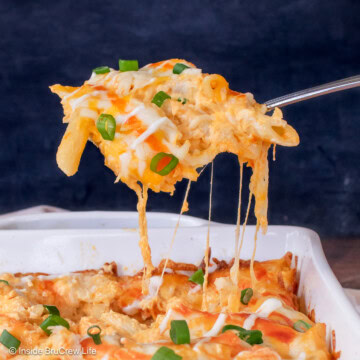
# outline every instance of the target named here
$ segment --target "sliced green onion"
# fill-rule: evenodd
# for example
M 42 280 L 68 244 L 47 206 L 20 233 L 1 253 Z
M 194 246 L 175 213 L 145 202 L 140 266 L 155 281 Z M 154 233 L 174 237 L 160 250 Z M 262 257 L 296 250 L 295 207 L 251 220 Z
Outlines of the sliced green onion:
M 309 329 L 311 328 L 311 325 L 302 320 L 299 320 L 294 323 L 293 327 L 296 331 L 304 333 Z
M 177 354 L 171 349 L 167 347 L 163 346 L 159 348 L 151 358 L 151 360 L 180 360 L 183 358 Z
M 171 154 L 160 152 L 152 158 L 150 165 L 150 170 L 162 176 L 168 175 L 177 165 L 179 161 L 178 158 Z M 158 169 L 158 166 L 162 159 L 164 159 L 165 158 L 170 158 L 170 160 L 162 169 Z
M 130 71 L 136 71 L 139 69 L 138 60 L 125 60 L 119 59 L 119 70 L 123 72 Z
M 228 330 L 235 330 L 240 331 L 244 330 L 243 328 L 239 326 L 233 325 L 229 324 L 231 325 L 227 325 L 223 327 L 221 332 L 223 333 L 227 331 Z
M 171 95 L 170 97 L 168 94 L 163 91 L 160 91 L 156 93 L 151 102 L 160 107 L 162 106 L 165 100 L 170 99 L 171 99 Z
M 60 313 L 57 307 L 55 306 L 47 305 L 43 305 L 43 306 L 49 313 L 49 314 L 53 315 L 57 315 L 60 316 Z
M 185 69 L 190 68 L 190 67 L 184 64 L 180 63 L 176 63 L 174 67 L 173 68 L 173 73 L 176 74 L 181 74 Z
M 262 332 L 258 330 L 245 330 L 244 328 L 244 331 L 238 333 L 239 338 L 250 344 L 250 345 L 261 344 L 263 343 L 262 334 Z
M 237 335 L 238 337 L 246 342 L 251 345 L 260 344 L 264 343 L 263 342 L 262 336 L 262 332 L 258 330 L 247 330 L 239 326 L 233 325 L 227 325 L 223 327 L 222 332 L 223 333 L 228 330 L 235 330 L 238 332 Z
M 178 98 L 177 101 L 182 103 L 183 105 L 187 103 L 186 102 L 189 100 L 187 98 L 183 98 L 182 100 L 182 98 Z
M 170 337 L 172 341 L 176 344 L 180 345 L 181 344 L 190 344 L 190 334 L 188 326 L 186 321 L 184 320 L 172 320 L 171 322 Z
M 13 349 L 17 350 L 19 347 L 21 343 L 21 341 L 19 340 L 6 330 L 4 329 L 0 337 L 0 343 L 2 344 L 9 349 Z M 13 352 L 10 353 L 13 354 Z
M 98 345 L 102 343 L 100 335 L 102 330 L 101 329 L 98 325 L 93 325 L 88 328 L 87 333 L 93 340 L 96 345 Z M 91 330 L 95 329 L 95 332 Z
M 106 66 L 102 66 L 98 67 L 94 69 L 93 70 L 94 73 L 97 74 L 104 74 L 110 72 L 110 68 Z
M 10 285 L 8 281 L 1 279 L 0 278 L 0 282 L 2 282 L 9 286 Z
M 204 274 L 202 269 L 198 269 L 188 280 L 194 283 L 198 284 L 202 286 L 204 282 Z
M 62 326 L 68 329 L 70 328 L 70 326 L 68 322 L 64 319 L 61 317 L 57 315 L 51 315 L 40 324 L 40 328 L 48 335 L 52 334 L 51 333 L 51 330 L 47 329 L 50 327 L 55 326 Z
M 115 119 L 112 115 L 108 114 L 101 114 L 97 120 L 96 126 L 101 135 L 103 139 L 112 141 L 114 139 L 116 127 L 116 123 Z
M 249 305 L 248 304 L 253 295 L 253 291 L 252 288 L 246 288 L 241 291 L 241 303 L 245 305 Z

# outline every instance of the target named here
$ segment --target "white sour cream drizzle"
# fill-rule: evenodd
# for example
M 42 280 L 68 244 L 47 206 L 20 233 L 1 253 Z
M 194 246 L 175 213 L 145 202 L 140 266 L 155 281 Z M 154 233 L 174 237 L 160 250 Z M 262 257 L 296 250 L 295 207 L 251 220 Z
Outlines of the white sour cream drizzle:
M 63 97 L 63 100 L 65 100 L 71 96 L 75 95 L 75 94 L 81 90 L 81 87 L 72 92 L 68 94 Z
M 202 69 L 196 68 L 187 68 L 189 69 L 185 69 L 182 73 L 183 74 L 193 75 L 197 75 L 202 73 Z
M 196 293 L 200 291 L 202 287 L 201 285 L 198 285 L 196 286 L 189 291 L 189 295 L 190 294 Z
M 148 129 L 137 138 L 133 143 L 131 147 L 133 149 L 135 149 L 137 145 L 138 145 L 144 141 L 151 135 L 158 130 L 161 125 L 169 118 L 165 117 L 162 117 L 157 120 L 152 124 L 148 127 Z
M 125 152 L 119 156 L 121 171 L 121 175 L 125 177 L 127 177 L 129 173 L 129 167 L 131 160 L 132 156 L 130 152 Z
M 243 327 L 247 330 L 251 330 L 254 325 L 255 322 L 258 317 L 266 318 L 274 311 L 282 307 L 282 302 L 279 300 L 275 298 L 271 298 L 267 300 L 256 310 L 255 314 L 251 314 L 244 322 Z
M 82 117 L 89 118 L 95 120 L 98 118 L 98 115 L 96 111 L 88 109 L 89 108 L 81 108 L 80 112 L 80 116 Z
M 140 302 L 139 300 L 135 300 L 134 302 L 127 306 L 122 308 L 123 311 L 128 315 L 134 315 L 140 308 Z
M 146 298 L 150 298 L 156 296 L 158 287 L 162 286 L 163 280 L 161 277 L 162 276 L 153 276 L 150 278 L 149 287 L 149 293 L 146 297 Z
M 75 110 L 78 106 L 79 105 L 86 99 L 95 94 L 85 94 L 78 98 L 70 100 L 69 102 L 72 108 L 72 110 Z
M 220 313 L 216 321 L 213 326 L 208 332 L 203 335 L 205 337 L 213 337 L 217 335 L 221 330 L 224 325 L 227 315 L 224 313 Z
M 86 94 L 78 98 L 69 100 L 69 104 L 71 105 L 73 111 L 85 100 L 91 97 L 97 96 L 100 97 L 98 105 L 99 108 L 103 107 L 104 108 L 109 107 L 111 104 L 106 92 L 104 91 L 93 91 L 92 93 Z
M 200 340 L 199 340 L 193 348 L 194 351 L 199 352 L 200 349 L 199 348 L 200 345 L 209 341 L 209 338 L 204 338 Z
M 140 104 L 140 105 L 136 107 L 129 113 L 125 114 L 121 114 L 117 116 L 116 115 L 115 121 L 116 119 L 116 123 L 121 124 L 125 123 L 129 118 L 137 114 L 140 110 L 144 109 L 144 105 L 142 104 Z
M 172 314 L 173 310 L 171 309 L 169 309 L 166 315 L 159 326 L 159 330 L 161 335 L 165 330 L 167 326 L 169 320 Z
M 144 301 L 149 300 L 154 297 L 156 296 L 157 288 L 161 286 L 163 281 L 160 276 L 154 276 L 150 278 L 149 285 L 149 291 L 148 295 L 144 298 L 140 300 L 135 300 L 130 304 L 125 307 L 121 308 L 126 314 L 131 315 L 136 314 L 137 310 L 141 309 L 141 302 Z
M 243 328 L 247 330 L 251 330 L 254 325 L 255 322 L 258 317 L 257 314 L 252 314 L 244 321 Z

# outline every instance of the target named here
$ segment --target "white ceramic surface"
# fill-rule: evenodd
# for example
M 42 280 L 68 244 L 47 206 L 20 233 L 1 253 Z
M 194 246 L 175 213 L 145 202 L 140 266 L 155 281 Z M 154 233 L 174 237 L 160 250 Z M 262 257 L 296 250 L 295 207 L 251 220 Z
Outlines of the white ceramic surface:
M 61 213 L 30 215 L 0 219 L 0 229 L 9 229 L 0 231 L 0 272 L 44 272 L 55 274 L 100 267 L 105 262 L 115 261 L 118 265 L 119 273 L 133 273 L 142 267 L 137 231 L 135 230 L 137 219 L 137 213 L 93 212 L 89 213 Z M 336 333 L 336 348 L 342 352 L 341 360 L 360 360 L 360 319 L 331 270 L 326 260 L 317 234 L 310 230 L 296 227 L 270 226 L 266 236 L 260 235 L 256 260 L 264 260 L 282 257 L 288 250 L 299 257 L 298 267 L 300 279 L 299 294 L 304 301 L 307 309 L 314 309 L 317 321 L 326 322 L 328 335 L 334 329 Z M 199 264 L 204 254 L 207 227 L 206 220 L 183 216 L 171 257 L 175 261 Z M 149 237 L 155 265 L 167 254 L 176 221 L 178 215 L 161 213 L 148 213 Z M 211 227 L 211 240 L 212 256 L 230 261 L 234 251 L 234 226 L 213 223 Z M 244 259 L 250 258 L 253 248 L 254 226 L 248 226 L 245 236 L 245 243 L 240 257 Z

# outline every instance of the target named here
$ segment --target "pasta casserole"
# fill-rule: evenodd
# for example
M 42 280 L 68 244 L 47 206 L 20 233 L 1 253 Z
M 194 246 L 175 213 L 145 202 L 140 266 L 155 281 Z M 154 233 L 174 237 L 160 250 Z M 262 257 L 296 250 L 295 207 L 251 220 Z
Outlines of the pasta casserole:
M 130 359 L 149 360 L 209 359 L 264 360 L 295 359 L 320 360 L 331 359 L 325 340 L 325 324 L 317 323 L 299 311 L 298 299 L 295 294 L 297 289 L 296 272 L 291 266 L 292 255 L 288 253 L 281 259 L 254 263 L 257 280 L 256 288 L 252 287 L 249 261 L 240 261 L 238 286 L 241 291 L 240 310 L 235 313 L 227 312 L 227 304 L 232 285 L 228 274 L 233 263 L 212 259 L 208 285 L 208 311 L 202 310 L 202 293 L 204 266 L 169 262 L 163 278 L 161 276 L 164 260 L 154 271 L 150 279 L 149 294 L 142 294 L 142 273 L 131 276 L 118 276 L 115 264 L 105 264 L 102 269 L 54 276 L 43 274 L 0 274 L 0 343 L 15 346 L 14 339 L 19 342 L 16 354 L 11 355 L 6 347 L 0 345 L 0 358 L 52 360 L 61 359 L 122 360 Z M 35 349 L 39 355 L 32 357 L 23 355 Z M 8 338 L 3 337 L 6 330 Z
M 268 200 L 268 150 L 272 144 L 275 155 L 275 145 L 295 146 L 300 142 L 297 133 L 284 119 L 279 108 L 269 115 L 265 106 L 257 103 L 251 94 L 232 91 L 221 75 L 204 73 L 188 61 L 177 59 L 170 59 L 139 68 L 137 60 L 119 60 L 119 71 L 105 66 L 95 68 L 89 80 L 79 87 L 53 85 L 50 89 L 61 97 L 67 128 L 57 152 L 58 165 L 68 177 L 76 173 L 87 141 L 93 142 L 104 156 L 105 164 L 116 174 L 116 181 L 122 181 L 135 191 L 138 197 L 140 247 L 144 263 L 143 270 L 132 276 L 118 275 L 115 263 L 105 264 L 102 269 L 54 276 L 45 274 L 1 274 L 0 279 L 0 350 L 2 358 L 26 359 L 163 360 L 197 359 L 246 360 L 325 360 L 334 358 L 327 348 L 325 326 L 299 311 L 299 300 L 296 295 L 297 290 L 296 269 L 292 265 L 293 255 L 287 252 L 282 259 L 255 262 L 257 232 L 261 228 L 266 233 Z M 209 226 L 204 259 L 200 265 L 173 262 L 168 255 L 157 267 L 153 266 L 147 232 L 146 209 L 148 190 L 173 193 L 177 182 L 188 178 L 188 183 L 180 215 L 188 209 L 187 199 L 191 182 L 196 181 L 205 166 L 211 162 L 211 180 L 209 204 L 209 221 L 210 225 L 213 169 L 212 160 L 221 152 L 233 153 L 238 157 L 240 168 L 239 198 L 234 257 L 230 263 L 211 257 Z M 249 261 L 239 260 L 252 197 L 254 197 L 257 223 L 253 256 Z M 240 228 L 242 177 L 244 163 L 252 169 L 247 210 L 242 228 Z M 170 244 L 170 251 L 175 239 L 177 226 Z

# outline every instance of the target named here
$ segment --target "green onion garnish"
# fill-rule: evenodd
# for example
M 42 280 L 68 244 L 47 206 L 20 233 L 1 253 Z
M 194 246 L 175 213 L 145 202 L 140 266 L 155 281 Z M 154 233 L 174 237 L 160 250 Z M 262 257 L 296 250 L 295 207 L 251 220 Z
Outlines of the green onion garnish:
M 60 316 L 60 313 L 57 307 L 55 306 L 47 305 L 43 305 L 43 306 L 49 313 L 49 314 L 53 315 L 57 315 Z
M 190 334 L 188 326 L 186 321 L 184 320 L 172 320 L 171 322 L 170 337 L 173 342 L 178 345 L 183 344 L 190 344 Z
M 252 288 L 246 288 L 241 291 L 241 303 L 245 305 L 247 305 L 252 297 L 253 296 L 253 292 Z
M 190 67 L 184 64 L 180 63 L 176 63 L 174 67 L 173 68 L 173 73 L 176 74 L 181 74 L 185 69 L 190 68 Z
M 182 357 L 178 355 L 171 349 L 164 346 L 163 346 L 159 348 L 151 358 L 151 360 L 181 360 L 182 358 Z
M 239 326 L 233 325 L 229 324 L 231 325 L 227 325 L 223 327 L 221 332 L 223 333 L 227 331 L 228 330 L 235 330 L 240 331 L 244 330 L 243 328 Z
M 8 281 L 1 279 L 0 278 L 0 282 L 2 282 L 9 286 L 10 285 Z
M 182 100 L 182 98 L 178 98 L 177 101 L 182 103 L 183 105 L 187 103 L 186 102 L 189 100 L 187 98 L 183 98 Z
M 68 322 L 64 319 L 61 317 L 57 315 L 51 315 L 40 324 L 40 328 L 48 335 L 52 334 L 51 333 L 51 330 L 47 329 L 50 327 L 55 326 L 62 326 L 68 329 L 70 328 L 70 326 Z
M 130 71 L 136 71 L 139 69 L 138 60 L 125 60 L 119 59 L 119 70 L 123 72 Z
M 198 269 L 188 280 L 194 283 L 198 284 L 202 286 L 204 282 L 204 274 L 202 269 Z
M 93 325 L 88 328 L 87 333 L 93 340 L 96 345 L 98 345 L 102 343 L 100 335 L 102 330 L 101 329 L 98 325 Z
M 293 327 L 296 331 L 304 333 L 309 329 L 311 328 L 311 325 L 302 320 L 299 320 L 294 323 Z
M 94 73 L 97 74 L 104 74 L 110 72 L 110 68 L 106 66 L 102 66 L 98 67 L 94 69 L 93 70 Z
M 223 333 L 228 330 L 235 330 L 238 332 L 237 335 L 238 337 L 246 342 L 251 345 L 260 344 L 264 343 L 263 342 L 262 336 L 262 332 L 258 330 L 247 330 L 241 327 L 234 325 L 227 325 L 223 327 L 222 332 Z
M 101 135 L 103 139 L 112 141 L 114 139 L 116 127 L 116 121 L 114 117 L 112 115 L 108 114 L 101 114 L 97 120 L 96 126 Z
M 151 102 L 160 107 L 162 106 L 165 100 L 170 99 L 171 99 L 171 95 L 170 97 L 168 94 L 163 91 L 160 91 L 156 93 Z
M 162 176 L 168 175 L 177 165 L 179 161 L 178 158 L 171 154 L 160 152 L 152 158 L 150 165 L 150 170 Z M 158 168 L 161 161 L 165 158 L 166 158 L 170 159 L 168 163 L 160 169 Z
M 21 343 L 21 341 L 19 340 L 11 334 L 8 331 L 4 329 L 0 337 L 0 343 L 2 344 L 9 349 L 13 349 L 17 350 L 19 347 Z M 12 351 L 11 354 L 14 354 Z

